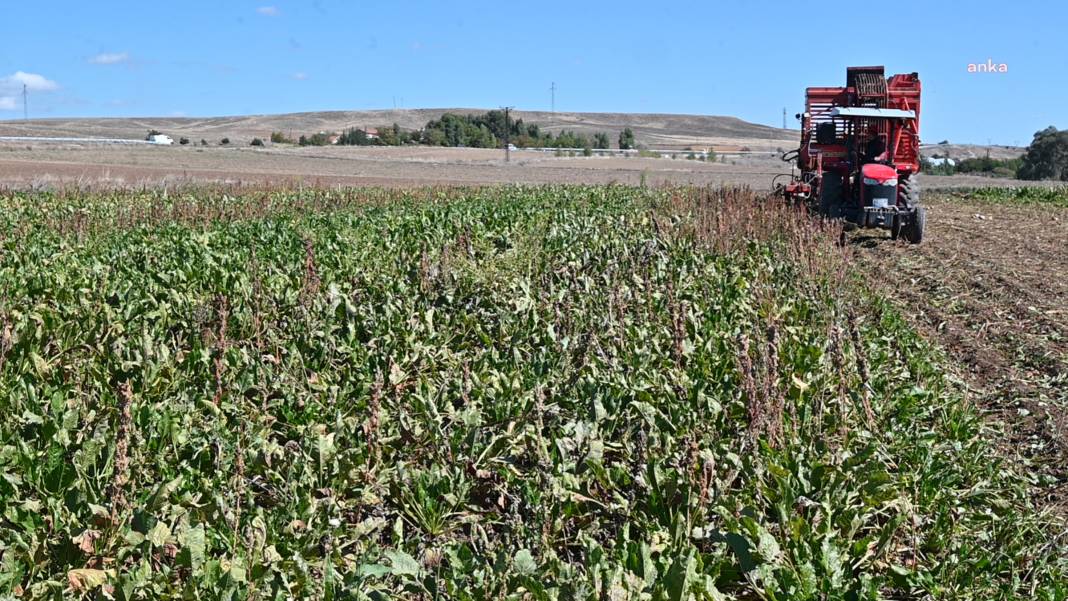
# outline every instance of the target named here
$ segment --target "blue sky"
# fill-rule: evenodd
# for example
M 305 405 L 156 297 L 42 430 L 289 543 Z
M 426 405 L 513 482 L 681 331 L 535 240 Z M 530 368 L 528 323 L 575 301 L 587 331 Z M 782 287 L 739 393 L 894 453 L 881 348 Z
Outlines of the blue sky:
M 890 72 L 919 72 L 924 83 L 923 136 L 928 141 L 1027 143 L 1035 131 L 1050 125 L 1068 129 L 1068 47 L 1064 40 L 1068 3 L 1057 1 L 888 3 L 879 9 L 871 2 L 751 2 L 740 0 L 692 2 L 569 1 L 509 2 L 345 2 L 338 0 L 23 2 L 3 0 L 3 41 L 0 45 L 0 119 L 22 118 L 21 84 L 29 87 L 31 117 L 94 116 L 205 116 L 342 109 L 512 106 L 533 110 L 550 108 L 550 82 L 557 82 L 556 110 L 684 113 L 730 115 L 760 123 L 780 125 L 783 106 L 791 116 L 800 109 L 805 85 L 842 85 L 846 65 L 885 64 Z M 968 73 L 968 63 L 1008 64 L 1008 73 Z

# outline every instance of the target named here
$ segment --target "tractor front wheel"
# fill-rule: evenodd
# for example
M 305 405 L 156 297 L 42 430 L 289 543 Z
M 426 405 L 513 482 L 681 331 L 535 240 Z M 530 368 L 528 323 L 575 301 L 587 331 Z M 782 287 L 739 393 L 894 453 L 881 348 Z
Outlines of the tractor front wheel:
M 900 238 L 902 230 L 902 220 L 901 216 L 895 214 L 892 218 L 891 228 L 890 229 L 891 239 L 896 241 Z
M 912 244 L 919 244 L 923 241 L 925 226 L 925 207 L 917 207 L 909 224 L 902 228 L 902 233 L 907 241 Z

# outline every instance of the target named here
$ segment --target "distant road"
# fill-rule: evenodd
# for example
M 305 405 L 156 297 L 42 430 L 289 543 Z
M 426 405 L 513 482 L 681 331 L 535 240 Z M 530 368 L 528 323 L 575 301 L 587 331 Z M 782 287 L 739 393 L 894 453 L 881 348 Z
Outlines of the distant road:
M 86 143 L 119 144 L 148 145 L 153 143 L 143 140 L 111 138 L 93 138 L 71 137 L 51 137 L 29 136 L 0 136 L 0 142 L 65 142 Z

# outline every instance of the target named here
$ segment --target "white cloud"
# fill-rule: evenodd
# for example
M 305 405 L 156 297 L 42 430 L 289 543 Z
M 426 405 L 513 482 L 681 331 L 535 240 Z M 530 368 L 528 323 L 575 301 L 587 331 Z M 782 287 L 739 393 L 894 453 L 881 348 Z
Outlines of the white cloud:
M 10 111 L 17 109 L 17 103 L 15 98 L 10 96 L 2 96 L 0 99 L 0 110 Z
M 117 53 L 101 53 L 92 57 L 87 61 L 91 64 L 102 65 L 111 65 L 129 62 L 130 58 L 129 54 L 126 52 L 119 52 Z
M 0 93 L 7 92 L 21 92 L 24 85 L 30 91 L 42 92 L 59 90 L 59 86 L 56 82 L 48 79 L 43 76 L 38 74 L 16 71 L 14 74 L 0 78 Z
M 297 72 L 292 74 L 292 78 L 299 81 L 303 81 L 308 79 L 308 75 L 304 72 Z
M 278 16 L 280 14 L 280 10 L 274 6 L 260 6 L 255 11 L 261 15 L 272 17 Z

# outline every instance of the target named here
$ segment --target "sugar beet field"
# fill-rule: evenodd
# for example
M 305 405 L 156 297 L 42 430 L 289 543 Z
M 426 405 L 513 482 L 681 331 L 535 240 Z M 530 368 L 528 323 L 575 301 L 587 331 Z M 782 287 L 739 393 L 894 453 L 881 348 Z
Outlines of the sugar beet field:
M 1036 508 L 1031 477 L 997 452 L 988 424 L 945 373 L 946 357 L 917 334 L 897 306 L 873 289 L 832 226 L 740 189 L 573 187 L 388 190 L 241 190 L 0 192 L 0 597 L 22 599 L 571 599 L 592 600 L 851 599 L 1066 599 L 1068 562 L 1054 517 Z

